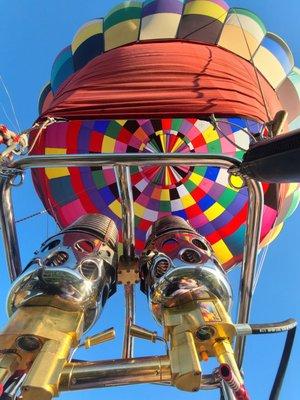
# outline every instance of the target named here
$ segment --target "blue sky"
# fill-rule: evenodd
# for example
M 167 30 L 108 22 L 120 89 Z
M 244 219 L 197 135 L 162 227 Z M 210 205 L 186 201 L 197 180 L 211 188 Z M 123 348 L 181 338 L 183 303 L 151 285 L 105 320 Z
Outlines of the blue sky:
M 28 128 L 37 117 L 37 99 L 41 88 L 49 79 L 51 65 L 57 53 L 70 42 L 77 29 L 85 22 L 93 18 L 103 16 L 113 6 L 120 2 L 116 0 L 105 1 L 91 0 L 84 2 L 77 0 L 1 0 L 0 49 L 0 74 L 8 87 L 22 129 Z M 288 221 L 281 235 L 270 247 L 252 307 L 251 320 L 254 323 L 279 321 L 291 317 L 300 318 L 300 297 L 299 292 L 300 272 L 298 265 L 298 239 L 300 211 L 297 211 Z M 244 366 L 247 386 L 253 399 L 264 400 L 268 397 L 281 354 L 285 335 L 249 337 Z M 300 6 L 298 0 L 288 0 L 284 2 L 271 0 L 232 0 L 229 5 L 248 8 L 258 14 L 263 20 L 269 30 L 278 34 L 286 40 L 294 53 L 296 64 L 300 66 L 299 25 L 299 17 Z M 100 346 L 91 352 L 86 351 L 78 353 L 78 357 L 87 359 L 118 358 L 121 352 L 123 305 L 123 291 L 120 286 L 118 292 L 109 302 L 93 333 L 114 325 L 117 330 L 117 341 Z M 190 395 L 168 387 L 142 386 L 98 390 L 87 393 L 90 400 L 97 399 L 102 395 L 111 400 L 122 398 L 134 399 L 144 395 L 181 399 L 219 399 L 218 393 L 200 393 Z M 47 236 L 57 231 L 50 217 L 42 216 L 18 225 L 23 265 L 32 257 L 33 252 Z M 14 191 L 16 217 L 20 218 L 44 208 L 33 191 L 28 173 L 23 187 Z M 295 400 L 299 398 L 300 384 L 298 369 L 300 357 L 300 343 L 298 335 L 282 393 L 281 400 Z M 6 295 L 9 287 L 3 248 L 0 247 L 1 272 L 0 285 L 0 325 L 6 322 L 5 305 Z M 158 329 L 147 310 L 147 303 L 143 295 L 138 294 L 137 323 L 152 329 Z M 163 347 L 138 341 L 135 348 L 137 356 L 163 353 Z M 2 103 L 12 119 L 9 103 L 2 88 L 0 86 L 0 121 L 12 127 L 7 120 L 2 110 Z M 61 399 L 80 399 L 83 393 L 61 394 Z M 238 287 L 238 270 L 229 274 L 234 288 Z

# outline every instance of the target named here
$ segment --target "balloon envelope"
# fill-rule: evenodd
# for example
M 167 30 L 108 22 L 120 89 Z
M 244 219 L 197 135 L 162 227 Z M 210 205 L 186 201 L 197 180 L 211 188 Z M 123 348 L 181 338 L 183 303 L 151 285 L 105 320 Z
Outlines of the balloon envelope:
M 267 31 L 262 21 L 250 11 L 235 8 L 231 9 L 224 0 L 149 0 L 142 2 L 130 1 L 121 4 L 110 11 L 107 16 L 90 21 L 77 32 L 71 44 L 60 53 L 53 64 L 50 82 L 42 92 L 39 104 L 41 120 L 48 116 L 67 118 L 67 122 L 50 125 L 39 138 L 31 154 L 115 153 L 136 152 L 165 153 L 198 153 L 226 154 L 240 159 L 251 144 L 267 135 L 266 123 L 273 119 L 277 111 L 283 109 L 289 112 L 288 126 L 296 128 L 300 125 L 300 75 L 288 46 L 281 38 Z M 241 261 L 248 205 L 247 189 L 237 180 L 235 189 L 229 185 L 227 172 L 213 167 L 154 167 L 131 167 L 132 186 L 134 201 L 136 240 L 138 252 L 143 249 L 147 232 L 154 221 L 163 216 L 173 214 L 185 218 L 210 241 L 218 257 L 226 269 Z M 36 189 L 48 210 L 61 226 L 66 226 L 85 213 L 99 212 L 109 216 L 121 227 L 121 206 L 115 177 L 112 167 L 94 168 L 59 168 L 35 170 L 33 174 Z M 277 236 L 282 228 L 284 219 L 294 211 L 299 202 L 299 186 L 292 184 L 263 184 L 265 194 L 261 246 L 266 245 Z M 212 113 L 217 119 L 217 128 L 211 122 Z

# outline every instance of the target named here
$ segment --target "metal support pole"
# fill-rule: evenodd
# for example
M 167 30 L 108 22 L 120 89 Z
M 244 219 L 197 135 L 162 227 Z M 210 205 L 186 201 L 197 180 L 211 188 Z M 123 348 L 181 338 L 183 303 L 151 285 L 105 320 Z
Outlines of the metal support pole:
M 115 167 L 115 172 L 121 204 L 122 210 L 122 224 L 123 254 L 125 261 L 131 261 L 135 259 L 135 240 L 134 213 L 133 200 L 131 179 L 130 170 L 131 169 L 127 166 L 122 165 Z
M 12 176 L 9 176 L 0 178 L 0 194 L 1 198 L 0 215 L 0 219 L 3 237 L 4 244 L 6 253 L 6 257 L 8 268 L 9 273 L 11 281 L 14 281 L 20 274 L 22 270 L 20 254 L 18 240 L 15 223 L 13 206 L 11 196 L 11 182 Z
M 115 167 L 115 172 L 121 204 L 122 210 L 122 222 L 123 256 L 123 262 L 129 263 L 135 260 L 135 236 L 134 213 L 132 189 L 130 170 L 130 167 L 122 165 Z M 122 357 L 126 359 L 133 357 L 134 338 L 130 334 L 130 326 L 134 323 L 135 315 L 134 286 L 131 284 L 124 285 L 125 299 L 125 307 L 126 311 L 125 318 L 125 325 L 123 347 Z
M 142 166 L 155 165 L 159 166 L 174 165 L 205 166 L 212 166 L 229 169 L 231 166 L 239 167 L 241 163 L 239 160 L 225 155 L 208 154 L 192 153 L 188 154 L 182 153 L 121 153 L 95 153 L 91 154 L 78 154 L 56 155 L 46 155 L 28 156 L 14 162 L 9 167 L 22 169 L 33 168 L 44 168 L 73 167 L 102 166 L 106 165 L 117 166 L 121 165 L 130 166 Z
M 236 396 L 233 393 L 233 392 L 229 386 L 222 380 L 221 383 L 221 388 L 220 388 L 222 395 L 221 400 L 236 400 Z
M 135 323 L 135 318 L 134 285 L 130 284 L 124 285 L 125 299 L 125 306 L 126 310 L 125 319 L 125 327 L 123 345 L 123 349 L 122 356 L 125 360 L 133 357 L 134 343 L 134 338 L 130 334 L 130 329 L 131 325 Z
M 247 224 L 243 261 L 241 273 L 240 294 L 240 299 L 238 317 L 238 323 L 246 323 L 249 321 L 250 311 L 252 300 L 255 271 L 256 260 L 257 256 L 261 230 L 262 218 L 264 199 L 264 195 L 261 183 L 250 179 L 247 180 L 249 196 L 249 206 Z M 246 338 L 245 336 L 238 336 L 236 342 L 235 355 L 239 368 L 241 368 L 243 360 Z

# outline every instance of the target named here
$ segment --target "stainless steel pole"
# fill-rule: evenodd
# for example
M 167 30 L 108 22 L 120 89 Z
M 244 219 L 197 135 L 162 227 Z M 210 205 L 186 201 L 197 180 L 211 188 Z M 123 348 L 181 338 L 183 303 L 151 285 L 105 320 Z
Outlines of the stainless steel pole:
M 241 273 L 240 292 L 240 299 L 238 315 L 238 323 L 247 323 L 249 319 L 252 300 L 253 290 L 255 272 L 255 268 L 260 238 L 262 218 L 264 199 L 263 189 L 261 183 L 248 178 L 247 183 L 249 195 L 249 205 L 245 243 L 243 261 Z M 239 336 L 236 340 L 235 356 L 240 369 L 243 361 L 246 338 L 245 336 Z
M 135 259 L 135 240 L 134 217 L 134 211 L 132 189 L 131 179 L 130 172 L 130 168 L 126 166 L 123 165 L 115 167 L 115 172 L 121 204 L 122 210 L 122 229 L 123 251 L 124 261 L 131 261 Z
M 214 166 L 228 169 L 233 166 L 240 166 L 240 161 L 228 156 L 220 155 L 214 155 L 194 153 L 190 154 L 178 153 L 150 154 L 152 153 L 129 153 L 125 154 L 111 153 L 101 153 L 97 154 L 84 154 L 52 155 L 28 156 L 14 162 L 10 166 L 14 168 L 26 169 L 29 168 L 71 167 L 109 165 L 115 166 L 119 165 L 132 166 L 143 166 L 155 164 L 159 166 L 168 165 Z
M 4 245 L 6 253 L 6 257 L 7 261 L 8 269 L 11 281 L 14 281 L 20 274 L 22 270 L 20 254 L 15 222 L 14 215 L 14 211 L 11 196 L 11 182 L 12 176 L 9 176 L 0 178 L 0 194 L 1 198 L 0 213 L 0 221 L 2 230 Z
M 236 400 L 236 397 L 230 387 L 223 381 L 221 383 L 221 390 L 223 398 L 222 400 Z
M 124 334 L 123 347 L 122 358 L 128 359 L 133 357 L 134 345 L 134 338 L 130 334 L 130 330 L 131 326 L 135 321 L 135 308 L 134 285 L 130 284 L 124 285 L 125 299 L 125 325 Z
M 130 262 L 135 261 L 135 236 L 134 211 L 132 189 L 130 170 L 130 167 L 122 165 L 114 168 L 118 187 L 122 210 L 122 229 L 123 251 L 123 262 L 130 264 Z M 134 323 L 135 317 L 134 284 L 124 284 L 125 302 L 125 323 L 122 358 L 133 358 L 134 339 L 130 334 L 130 326 Z

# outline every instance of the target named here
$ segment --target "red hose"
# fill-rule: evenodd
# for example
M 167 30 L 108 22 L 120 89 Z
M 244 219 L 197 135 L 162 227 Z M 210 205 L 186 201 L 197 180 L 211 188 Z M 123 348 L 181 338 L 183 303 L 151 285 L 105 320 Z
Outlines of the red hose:
M 239 382 L 234 374 L 230 365 L 226 364 L 221 364 L 220 367 L 219 371 L 222 378 L 232 390 L 235 396 L 236 400 L 250 400 L 249 394 L 248 393 L 244 385 Z

